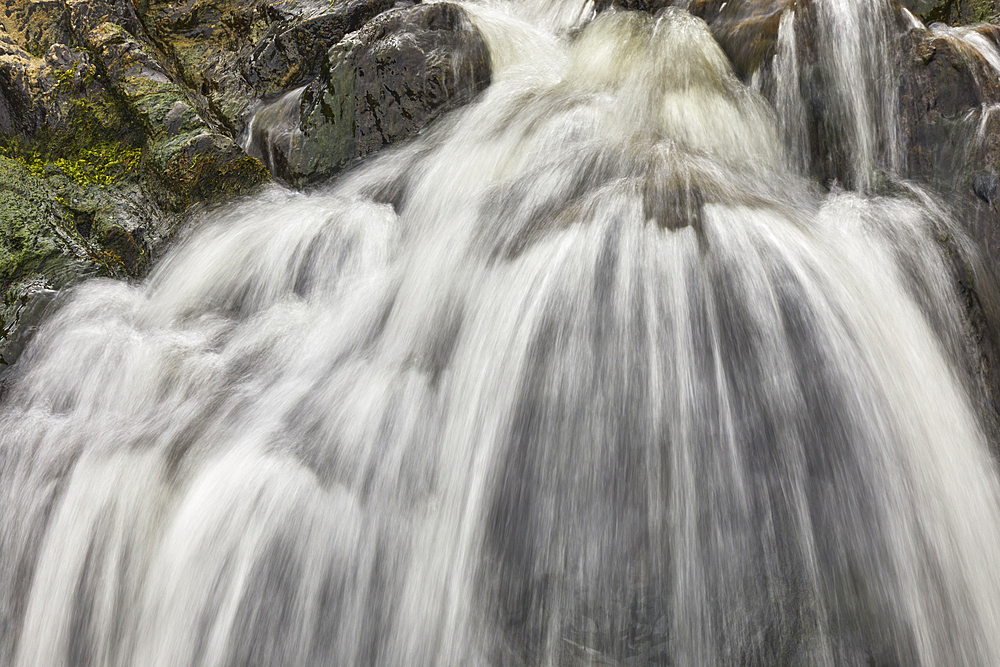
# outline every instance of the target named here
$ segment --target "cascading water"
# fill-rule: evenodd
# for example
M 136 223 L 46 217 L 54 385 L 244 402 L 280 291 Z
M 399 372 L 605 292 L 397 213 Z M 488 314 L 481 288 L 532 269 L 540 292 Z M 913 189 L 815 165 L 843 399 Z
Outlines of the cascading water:
M 803 3 L 788 3 L 779 18 L 775 38 L 776 48 L 773 60 L 754 75 L 757 88 L 765 88 L 778 113 L 781 134 L 792 163 L 824 181 L 837 182 L 863 192 L 875 191 L 888 179 L 896 179 L 904 172 L 905 152 L 899 120 L 900 20 L 897 9 L 883 0 L 814 0 Z
M 496 73 L 486 95 L 415 142 L 382 156 L 326 189 L 305 194 L 278 189 L 206 217 L 141 286 L 98 280 L 77 287 L 19 360 L 0 422 L 0 665 L 246 665 L 1000 665 L 1000 516 L 996 479 L 967 379 L 962 315 L 936 238 L 945 222 L 918 198 L 825 194 L 789 169 L 771 107 L 737 80 L 702 22 L 672 8 L 653 19 L 626 13 L 603 13 L 570 41 L 493 8 L 470 7 L 488 39 Z

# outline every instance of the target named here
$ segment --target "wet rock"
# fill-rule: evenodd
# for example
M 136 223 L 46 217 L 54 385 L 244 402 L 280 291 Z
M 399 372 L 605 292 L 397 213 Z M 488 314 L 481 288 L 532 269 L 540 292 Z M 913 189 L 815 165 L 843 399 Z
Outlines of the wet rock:
M 747 80 L 764 63 L 772 59 L 776 49 L 779 23 L 783 13 L 801 6 L 804 10 L 808 3 L 787 0 L 693 0 L 688 8 L 691 13 L 702 18 L 709 24 L 712 34 L 729 57 L 738 75 Z M 800 10 L 797 18 L 801 24 L 809 12 Z
M 140 267 L 149 258 L 130 232 L 119 226 L 113 225 L 106 229 L 103 236 L 103 247 L 113 253 L 128 274 L 133 275 L 140 273 Z
M 447 3 L 437 3 L 386 12 L 330 49 L 324 74 L 302 95 L 299 131 L 292 141 L 286 178 L 295 183 L 309 182 L 335 173 L 358 158 L 367 156 L 426 127 L 436 117 L 467 102 L 490 84 L 489 54 L 485 41 L 460 7 Z
M 595 11 L 599 13 L 613 7 L 628 11 L 640 11 L 653 14 L 660 10 L 673 4 L 670 0 L 595 0 Z M 695 12 L 688 7 L 689 11 Z
M 27 281 L 39 280 L 57 289 L 90 275 L 137 276 L 145 269 L 140 261 L 127 266 L 103 244 L 103 231 L 119 214 L 132 232 L 143 226 L 155 227 L 163 218 L 148 206 L 135 174 L 145 137 L 143 129 L 125 112 L 99 72 L 89 50 L 56 42 L 40 57 L 33 57 L 6 35 L 0 39 L 0 87 L 4 92 L 0 125 L 0 288 L 4 292 Z M 140 254 L 148 257 L 147 245 L 137 246 Z M 9 333 L 17 328 L 8 322 L 3 330 Z M 162 230 L 152 234 L 153 239 L 168 235 Z
M 58 293 L 42 277 L 33 277 L 14 284 L 4 293 L 2 305 L 0 309 L 0 400 L 4 390 L 5 370 L 15 363 L 36 331 Z
M 217 198 L 231 198 L 247 192 L 270 179 L 270 174 L 261 162 L 249 156 L 228 137 L 217 133 L 194 131 L 179 135 L 152 147 L 148 158 L 150 167 L 163 185 L 167 194 L 167 204 L 176 209 L 182 209 L 194 203 Z
M 181 130 L 189 131 L 206 127 L 205 121 L 199 116 L 190 102 L 184 87 L 172 81 L 165 68 L 149 53 L 148 49 L 117 24 L 103 23 L 87 34 L 87 42 L 90 49 L 100 60 L 111 86 L 145 128 L 148 138 L 159 141 Z M 184 110 L 179 119 L 175 106 L 178 102 L 182 104 Z
M 246 79 L 261 97 L 273 96 L 319 75 L 325 61 L 326 51 L 346 35 L 359 29 L 373 17 L 398 5 L 397 0 L 337 0 L 316 15 L 304 17 L 288 17 L 274 24 L 267 34 L 255 47 L 242 67 Z
M 120 109 L 110 90 L 105 86 L 87 50 L 59 44 L 52 45 L 42 58 L 34 58 L 0 35 L 0 134 L 7 143 L 46 157 L 60 156 L 74 161 L 82 151 L 104 143 L 123 144 L 130 147 L 142 143 L 142 132 Z
M 45 310 L 39 307 L 38 296 L 52 293 L 89 276 L 139 277 L 146 268 L 152 249 L 150 241 L 162 247 L 170 222 L 144 206 L 142 195 L 132 182 L 117 182 L 114 191 L 102 189 L 89 175 L 74 171 L 79 166 L 64 158 L 52 163 L 0 156 L 0 292 L 4 303 L 0 306 L 0 359 L 13 364 Z M 96 156 L 90 155 L 84 165 L 98 167 Z M 121 237 L 123 233 L 133 241 L 130 247 Z M 108 232 L 116 227 L 120 233 Z
M 31 75 L 31 56 L 21 48 L 6 34 L 0 34 L 0 132 L 6 137 L 33 131 L 41 122 L 31 94 L 29 79 Z
M 149 39 L 130 0 L 11 0 L 0 15 L 0 44 L 0 294 L 8 295 L 0 319 L 0 348 L 12 350 L 7 344 L 25 330 L 20 315 L 31 310 L 28 285 L 43 285 L 45 290 L 59 290 L 93 274 L 126 279 L 141 277 L 171 237 L 186 207 L 195 201 L 238 194 L 269 177 L 262 164 L 247 156 L 207 111 L 207 103 L 176 72 L 175 64 Z
M 907 176 L 915 181 L 931 185 L 943 197 L 975 246 L 975 253 L 948 247 L 948 257 L 961 258 L 963 265 L 956 268 L 957 283 L 965 301 L 974 345 L 978 351 L 982 373 L 993 402 L 1000 406 L 1000 268 L 993 259 L 1000 255 L 1000 216 L 995 205 L 998 184 L 995 176 L 1000 160 L 1000 118 L 996 117 L 996 106 L 1000 101 L 1000 81 L 989 63 L 958 34 L 914 28 L 907 36 L 905 55 L 901 72 L 900 121 L 907 150 Z M 996 41 L 996 27 L 985 26 L 977 33 Z
M 990 76 L 990 67 L 981 57 L 952 40 L 946 39 L 921 30 L 914 30 L 908 35 L 909 51 L 902 73 L 900 102 L 901 106 L 900 122 L 907 140 L 907 155 L 908 175 L 912 178 L 930 183 L 947 191 L 954 187 L 954 179 L 963 172 L 966 160 L 975 156 L 966 155 L 974 128 L 968 121 L 969 114 L 978 114 L 983 104 L 995 99 L 1000 101 L 1000 86 L 995 83 L 996 75 Z
M 154 0 L 142 14 L 142 20 L 158 46 L 177 67 L 177 73 L 197 95 L 204 96 L 209 108 L 234 136 L 244 130 L 247 117 L 262 99 L 272 98 L 292 88 L 309 82 L 321 73 L 330 47 L 380 13 L 392 8 L 414 4 L 412 0 L 333 0 L 288 2 L 284 0 L 193 0 L 166 2 Z
M 775 53 L 779 23 L 783 12 L 798 9 L 799 23 L 808 13 L 809 0 L 691 0 L 683 7 L 691 14 L 703 19 L 708 25 L 713 35 L 730 59 L 738 75 L 746 80 L 763 64 L 769 61 Z M 668 6 L 680 4 L 671 0 L 596 0 L 595 9 L 598 13 L 614 7 L 618 9 L 644 12 L 653 14 Z
M 984 202 L 991 204 L 996 203 L 1000 192 L 1000 181 L 995 174 L 987 172 L 975 172 L 971 178 L 971 184 L 973 192 Z
M 264 36 L 271 25 L 287 15 L 283 8 L 291 4 L 280 0 L 191 0 L 167 2 L 153 0 L 142 14 L 142 21 L 158 47 L 173 65 L 177 80 L 185 83 L 194 102 L 204 101 L 204 112 L 214 115 L 233 136 L 241 130 L 245 115 L 260 96 L 244 78 L 242 64 L 248 59 L 253 48 Z
M 28 167 L 10 159 L 0 157 L 0 285 L 6 287 L 30 276 L 44 276 L 52 283 L 61 285 L 74 275 L 86 273 L 89 269 L 86 249 L 57 223 L 62 220 L 62 212 L 46 183 L 32 175 Z

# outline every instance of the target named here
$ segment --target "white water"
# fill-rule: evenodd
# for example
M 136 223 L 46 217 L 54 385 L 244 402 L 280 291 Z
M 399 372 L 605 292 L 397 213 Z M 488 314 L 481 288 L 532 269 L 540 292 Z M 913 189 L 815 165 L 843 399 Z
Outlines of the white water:
M 781 16 L 768 88 L 773 88 L 773 102 L 779 115 L 783 141 L 794 165 L 808 167 L 806 173 L 864 192 L 876 191 L 886 180 L 898 178 L 905 169 L 905 148 L 898 118 L 901 57 L 900 32 L 896 25 L 897 6 L 883 0 L 817 0 L 803 6 L 791 2 Z
M 796 665 L 1000 665 L 1000 520 L 996 476 L 965 385 L 962 315 L 938 243 L 941 217 L 917 198 L 872 198 L 841 191 L 826 195 L 787 168 L 777 122 L 766 103 L 738 81 L 702 23 L 675 9 L 655 20 L 622 14 L 601 15 L 572 42 L 492 7 L 473 9 L 499 70 L 485 96 L 420 139 L 309 195 L 274 188 L 257 199 L 207 215 L 142 286 L 99 280 L 79 286 L 22 357 L 0 427 L 0 664 L 45 667 L 88 665 Z

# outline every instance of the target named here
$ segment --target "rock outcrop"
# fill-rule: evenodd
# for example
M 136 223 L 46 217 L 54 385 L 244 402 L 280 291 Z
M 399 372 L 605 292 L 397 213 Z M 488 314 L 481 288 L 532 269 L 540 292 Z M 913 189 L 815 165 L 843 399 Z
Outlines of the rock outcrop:
M 484 40 L 460 7 L 449 3 L 436 3 L 386 12 L 334 45 L 326 55 L 326 65 L 320 77 L 292 100 L 295 114 L 274 120 L 291 124 L 284 144 L 269 148 L 268 160 L 285 180 L 296 184 L 308 183 L 335 173 L 355 161 L 414 134 L 443 113 L 469 101 L 490 83 L 489 54 Z M 266 135 L 258 134 L 258 151 L 268 140 Z
M 12 362 L 33 319 L 44 311 L 37 301 L 88 275 L 140 278 L 194 203 L 233 198 L 271 179 L 266 166 L 243 150 L 240 136 L 255 109 L 292 89 L 308 86 L 309 94 L 298 98 L 304 128 L 297 172 L 286 180 L 303 183 L 328 176 L 349 163 L 422 129 L 441 113 L 467 101 L 490 82 L 489 59 L 485 44 L 462 10 L 454 5 L 415 6 L 411 0 L 338 0 L 321 2 L 264 0 L 11 0 L 0 15 L 0 195 L 6 206 L 0 214 L 0 293 L 6 296 L 0 312 L 0 357 Z M 332 125 L 321 109 L 335 109 L 344 122 Z

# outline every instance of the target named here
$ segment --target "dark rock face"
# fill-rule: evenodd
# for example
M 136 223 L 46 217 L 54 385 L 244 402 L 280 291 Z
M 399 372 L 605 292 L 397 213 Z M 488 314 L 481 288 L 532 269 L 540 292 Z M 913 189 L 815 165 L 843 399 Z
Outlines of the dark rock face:
M 312 181 L 339 171 L 355 159 L 369 155 L 422 129 L 442 113 L 468 102 L 490 83 L 490 61 L 485 41 L 460 7 L 445 2 L 388 12 L 371 21 L 361 30 L 348 36 L 328 52 L 326 69 L 318 81 L 305 91 L 301 104 L 300 134 L 295 137 L 287 160 L 289 181 L 300 183 Z
M 31 63 L 31 56 L 12 41 L 10 37 L 3 35 L 0 39 L 0 131 L 6 136 L 33 131 L 39 125 L 41 120 L 33 102 L 29 82 Z
M 375 16 L 392 8 L 417 4 L 413 2 L 400 3 L 395 0 L 341 0 L 332 3 L 321 13 L 303 18 L 291 16 L 273 24 L 266 35 L 253 49 L 251 55 L 240 65 L 245 78 L 261 97 L 269 97 L 319 76 L 325 61 L 326 52 L 346 35 L 359 29 Z
M 992 107 L 1000 102 L 1000 79 L 980 54 L 961 41 L 914 29 L 908 36 L 909 49 L 904 62 L 900 100 L 900 118 L 907 144 L 907 176 L 919 182 L 928 183 L 947 198 L 959 220 L 963 221 L 987 257 L 996 257 L 1000 250 L 1000 217 L 992 203 L 983 200 L 991 191 L 985 178 L 996 173 L 1000 154 L 1000 120 Z M 999 35 L 995 27 L 984 27 L 977 32 L 995 43 Z
M 684 7 L 691 14 L 703 19 L 708 25 L 713 35 L 729 58 L 737 74 L 746 80 L 759 68 L 772 59 L 775 53 L 779 23 L 783 12 L 790 10 L 798 10 L 798 24 L 804 24 L 803 18 L 808 15 L 811 3 L 807 0 L 691 0 L 685 4 L 671 0 L 596 0 L 595 11 L 601 12 L 613 7 L 617 9 L 655 13 L 668 6 L 677 5 Z
M 926 23 L 939 22 L 951 24 L 970 24 L 996 20 L 997 12 L 996 0 L 901 0 L 901 4 Z
M 900 100 L 902 125 L 907 143 L 907 175 L 916 181 L 929 184 L 945 197 L 957 219 L 972 239 L 977 252 L 961 258 L 957 281 L 965 298 L 983 373 L 995 404 L 1000 402 L 1000 266 L 996 259 L 1000 254 L 1000 214 L 996 205 L 998 182 L 996 176 L 1000 159 L 1000 120 L 996 116 L 995 105 L 1000 103 L 1000 81 L 992 68 L 979 53 L 962 40 L 915 29 L 907 37 L 909 46 L 904 62 Z M 975 31 L 995 44 L 1000 34 L 994 26 L 983 26 Z
M 945 190 L 952 190 L 955 176 L 964 171 L 966 161 L 980 163 L 999 147 L 991 151 L 987 146 L 975 147 L 972 142 L 975 123 L 970 123 L 970 114 L 979 117 L 984 104 L 1000 101 L 1000 83 L 987 62 L 975 52 L 958 42 L 915 29 L 907 36 L 909 49 L 904 64 L 901 86 L 901 122 L 907 139 L 908 176 L 927 182 Z M 981 169 L 984 165 L 976 164 L 974 169 Z
M 988 204 L 995 204 L 1000 197 L 1000 181 L 995 174 L 987 172 L 977 172 L 972 175 L 971 183 L 973 191 L 982 201 Z
M 763 64 L 771 60 L 775 54 L 780 18 L 785 11 L 799 7 L 798 22 L 803 25 L 803 20 L 808 14 L 808 2 L 797 3 L 792 0 L 735 0 L 728 2 L 721 0 L 692 0 L 689 7 L 691 13 L 705 20 L 709 25 L 713 35 L 729 57 L 736 71 L 745 80 Z

